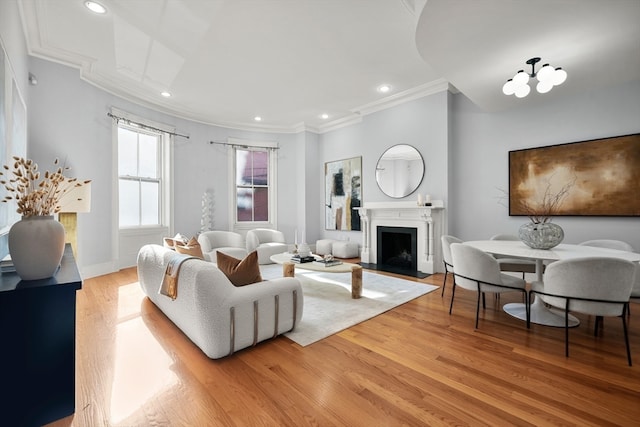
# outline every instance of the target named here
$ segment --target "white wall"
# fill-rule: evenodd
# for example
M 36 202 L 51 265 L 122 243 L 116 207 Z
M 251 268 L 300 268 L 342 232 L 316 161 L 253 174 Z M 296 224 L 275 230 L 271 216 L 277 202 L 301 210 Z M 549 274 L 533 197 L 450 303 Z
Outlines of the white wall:
M 112 202 L 112 136 L 111 119 L 106 115 L 112 106 L 155 121 L 175 126 L 178 133 L 189 135 L 189 139 L 175 137 L 174 158 L 175 232 L 194 236 L 200 228 L 202 194 L 208 189 L 214 192 L 214 224 L 217 229 L 227 229 L 229 221 L 228 206 L 228 176 L 227 147 L 209 143 L 209 141 L 225 141 L 229 138 L 278 142 L 282 148 L 278 152 L 278 226 L 283 225 L 288 238 L 292 243 L 296 212 L 291 207 L 297 205 L 296 182 L 292 177 L 299 161 L 296 157 L 296 135 L 249 132 L 212 126 L 172 117 L 113 96 L 81 80 L 76 69 L 31 57 L 29 64 L 30 70 L 37 76 L 38 86 L 30 86 L 29 131 L 29 154 L 45 170 L 57 156 L 71 167 L 69 175 L 92 180 L 92 212 L 78 215 L 78 247 L 80 267 L 86 277 L 109 272 L 116 268 L 113 254 L 112 227 L 114 210 Z
M 27 106 L 29 105 L 28 92 L 28 65 L 26 43 L 22 29 L 17 2 L 14 0 L 0 0 L 0 43 L 4 48 L 7 55 L 9 64 L 19 90 Z M 5 234 L 0 237 L 0 257 L 4 257 L 8 252 L 8 234 Z M 7 148 L 5 139 L 1 138 L 2 146 L 0 146 L 0 151 L 4 152 Z M 3 198 L 5 194 L 3 192 L 0 198 Z M 4 84 L 4 81 L 0 81 L 0 84 Z
M 527 148 L 573 142 L 630 134 L 640 132 L 640 81 L 583 93 L 565 98 L 557 98 L 557 102 L 529 107 L 525 99 L 521 108 L 498 113 L 483 113 L 463 95 L 453 95 L 452 118 L 451 162 L 450 217 L 449 232 L 464 240 L 483 239 L 497 233 L 517 234 L 518 227 L 527 221 L 526 217 L 508 217 L 508 208 L 498 203 L 502 194 L 497 188 L 508 190 L 508 151 Z M 640 217 L 557 217 L 553 221 L 562 226 L 565 232 L 565 243 L 578 243 L 586 240 L 603 238 L 625 240 L 640 252 Z M 640 197 L 640 187 L 628 197 Z
M 369 202 L 417 200 L 416 193 L 429 194 L 435 199 L 444 200 L 446 206 L 448 196 L 447 191 L 448 103 L 448 92 L 444 91 L 423 98 L 365 116 L 360 123 L 323 134 L 319 138 L 319 169 L 326 162 L 361 156 L 363 165 L 362 202 L 365 204 Z M 396 144 L 409 144 L 418 149 L 425 161 L 425 171 L 423 180 L 416 192 L 402 199 L 394 199 L 384 194 L 379 188 L 375 180 L 375 171 L 378 160 L 385 150 Z M 338 239 L 348 239 L 362 243 L 362 233 L 354 231 L 334 231 L 324 230 L 324 188 L 321 188 L 317 207 L 320 219 L 319 229 L 324 237 Z

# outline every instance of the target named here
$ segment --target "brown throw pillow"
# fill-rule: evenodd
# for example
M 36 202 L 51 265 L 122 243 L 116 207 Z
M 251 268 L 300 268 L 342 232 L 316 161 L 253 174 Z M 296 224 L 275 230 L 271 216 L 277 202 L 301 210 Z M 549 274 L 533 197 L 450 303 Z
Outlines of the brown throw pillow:
M 188 255 L 200 258 L 200 259 L 204 259 L 204 257 L 200 245 L 195 237 L 193 237 L 184 245 L 176 242 L 174 246 L 175 250 L 179 253 Z
M 256 251 L 254 251 L 247 255 L 244 259 L 240 260 L 219 251 L 217 251 L 217 266 L 227 277 L 237 287 L 255 283 L 262 281 L 258 261 L 258 255 Z

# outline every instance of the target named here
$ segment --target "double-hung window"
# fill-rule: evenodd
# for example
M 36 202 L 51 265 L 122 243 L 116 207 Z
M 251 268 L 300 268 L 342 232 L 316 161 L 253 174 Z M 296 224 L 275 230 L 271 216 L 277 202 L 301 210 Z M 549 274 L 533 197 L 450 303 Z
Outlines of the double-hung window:
M 162 176 L 162 133 L 157 133 L 122 124 L 118 128 L 118 164 L 119 186 L 119 220 L 120 228 L 152 226 L 161 226 L 163 221 L 162 208 L 163 181 Z
M 230 151 L 232 155 L 233 187 L 231 201 L 233 223 L 233 229 L 249 229 L 258 226 L 270 227 L 275 226 L 276 220 L 275 204 L 276 196 L 274 181 L 276 174 L 276 158 L 274 146 L 257 144 L 254 145 L 233 145 Z

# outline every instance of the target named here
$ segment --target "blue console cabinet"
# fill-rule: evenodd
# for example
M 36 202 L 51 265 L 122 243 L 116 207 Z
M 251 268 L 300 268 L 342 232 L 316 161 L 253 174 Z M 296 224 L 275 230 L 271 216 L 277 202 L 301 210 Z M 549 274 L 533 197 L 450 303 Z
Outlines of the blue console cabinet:
M 73 414 L 75 410 L 75 371 L 76 291 L 82 288 L 82 282 L 69 244 L 67 243 L 60 268 L 52 278 L 24 282 L 14 273 L 3 273 L 0 277 L 0 425 L 15 426 L 39 426 Z

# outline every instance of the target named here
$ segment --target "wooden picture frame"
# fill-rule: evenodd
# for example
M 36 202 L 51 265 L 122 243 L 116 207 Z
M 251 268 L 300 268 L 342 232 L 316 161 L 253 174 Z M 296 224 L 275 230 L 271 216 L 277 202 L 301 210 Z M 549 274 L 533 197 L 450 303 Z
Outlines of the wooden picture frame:
M 538 204 L 546 192 L 555 194 L 568 184 L 568 193 L 553 216 L 640 216 L 640 134 L 627 135 L 549 146 L 528 149 L 509 151 L 509 216 L 528 216 L 523 206 L 527 204 L 531 206 Z
M 324 166 L 325 180 L 325 226 L 327 230 L 342 230 L 361 231 L 361 226 L 359 213 L 355 208 L 362 206 L 362 157 L 355 157 L 336 161 L 326 162 Z

